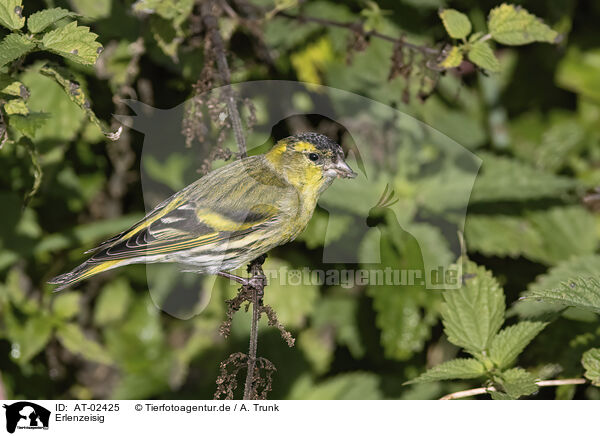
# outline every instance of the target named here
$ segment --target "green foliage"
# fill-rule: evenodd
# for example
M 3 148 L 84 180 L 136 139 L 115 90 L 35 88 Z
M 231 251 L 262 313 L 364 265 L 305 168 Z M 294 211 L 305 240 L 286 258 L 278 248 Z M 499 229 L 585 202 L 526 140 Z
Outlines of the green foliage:
M 95 63 L 102 49 L 101 44 L 96 41 L 97 35 L 89 31 L 89 27 L 80 26 L 74 21 L 64 26 L 60 27 L 45 34 L 41 41 L 42 48 L 60 55 L 72 61 L 83 64 L 90 65 Z
M 472 26 L 468 17 L 464 14 L 453 9 L 446 9 L 440 10 L 439 15 L 449 36 L 454 39 L 461 39 L 463 43 L 450 49 L 449 53 L 439 65 L 445 69 L 454 68 L 461 64 L 463 52 L 473 64 L 484 70 L 495 72 L 500 72 L 500 62 L 487 40 L 491 39 L 504 45 L 523 45 L 535 42 L 557 43 L 559 39 L 558 33 L 550 28 L 539 19 L 521 7 L 508 4 L 503 4 L 490 11 L 487 24 L 489 33 L 485 34 L 478 32 L 471 35 L 467 42 L 466 38 L 471 34 Z
M 557 287 L 542 289 L 534 289 L 525 294 L 524 298 L 529 299 L 534 299 L 551 303 L 556 303 L 568 306 L 572 306 L 595 312 L 600 314 L 600 280 L 595 277 L 583 278 L 579 277 L 562 282 Z
M 28 30 L 32 33 L 39 33 L 44 31 L 50 26 L 60 20 L 67 17 L 71 18 L 77 15 L 73 12 L 59 7 L 59 8 L 46 9 L 35 13 L 29 16 L 27 20 L 27 24 Z
M 439 11 L 439 15 L 448 34 L 450 36 L 455 39 L 464 39 L 471 33 L 472 27 L 470 20 L 465 14 L 453 9 L 444 9 Z
M 534 376 L 522 368 L 505 369 L 511 366 L 529 343 L 546 327 L 547 323 L 524 321 L 499 330 L 505 318 L 505 297 L 501 287 L 490 272 L 467 259 L 463 264 L 463 286 L 457 290 L 445 290 L 444 295 L 445 304 L 442 309 L 442 322 L 449 341 L 464 349 L 474 357 L 469 359 L 454 359 L 435 366 L 411 381 L 411 383 L 428 382 L 439 380 L 479 378 L 487 377 L 496 387 L 496 391 L 490 392 L 493 399 L 514 399 L 534 393 L 537 389 Z
M 409 382 L 410 383 L 432 382 L 440 380 L 463 379 L 482 378 L 486 373 L 486 368 L 479 360 L 471 358 L 460 358 L 447 361 L 430 369 Z
M 11 30 L 17 30 L 22 28 L 25 22 L 25 18 L 23 16 L 23 6 L 21 0 L 5 0 L 0 3 L 0 24 L 5 27 Z
M 589 379 L 594 385 L 599 386 L 600 384 L 600 348 L 592 348 L 584 353 L 582 357 L 582 364 L 586 371 L 584 376 Z
M 550 28 L 539 19 L 521 7 L 516 7 L 513 5 L 504 4 L 491 10 L 488 19 L 488 25 L 490 33 L 494 40 L 503 44 L 510 45 L 522 45 L 534 42 L 542 42 L 555 43 L 558 37 L 558 33 Z

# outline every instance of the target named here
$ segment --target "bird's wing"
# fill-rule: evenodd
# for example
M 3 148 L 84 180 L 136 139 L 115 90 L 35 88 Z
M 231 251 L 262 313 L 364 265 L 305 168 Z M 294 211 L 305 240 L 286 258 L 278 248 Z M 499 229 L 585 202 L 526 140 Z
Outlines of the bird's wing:
M 265 177 L 265 169 L 258 165 L 248 168 L 239 173 L 240 165 L 234 163 L 213 176 L 206 178 L 174 195 L 157 207 L 142 220 L 126 231 L 101 244 L 89 261 L 93 263 L 175 252 L 223 241 L 269 227 L 277 224 L 282 214 L 280 199 L 290 193 L 288 187 L 269 177 Z

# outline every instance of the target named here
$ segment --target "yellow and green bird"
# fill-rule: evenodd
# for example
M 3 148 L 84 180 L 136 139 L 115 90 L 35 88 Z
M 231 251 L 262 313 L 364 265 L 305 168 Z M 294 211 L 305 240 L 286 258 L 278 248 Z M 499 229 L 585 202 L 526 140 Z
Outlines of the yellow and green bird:
M 326 136 L 315 133 L 302 133 L 279 141 L 265 154 L 243 158 L 217 169 L 184 188 L 167 199 L 129 229 L 106 241 L 91 251 L 94 255 L 71 271 L 53 278 L 49 283 L 58 285 L 57 291 L 109 269 L 135 263 L 178 262 L 188 270 L 211 274 L 217 274 L 233 270 L 274 248 L 293 240 L 304 230 L 313 213 L 320 195 L 337 178 L 355 178 L 355 174 L 345 161 L 341 146 Z

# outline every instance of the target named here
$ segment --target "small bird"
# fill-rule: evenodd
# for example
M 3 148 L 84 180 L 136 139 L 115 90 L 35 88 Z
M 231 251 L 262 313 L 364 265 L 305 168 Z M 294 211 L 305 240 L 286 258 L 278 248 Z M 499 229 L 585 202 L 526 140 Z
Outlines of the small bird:
M 224 275 L 275 247 L 294 240 L 306 227 L 313 213 L 321 193 L 329 187 L 335 178 L 354 178 L 357 174 L 346 164 L 341 146 L 326 136 L 315 133 L 302 133 L 279 140 L 268 153 L 240 159 L 213 171 L 169 197 L 129 229 L 109 239 L 87 253 L 96 253 L 71 271 L 51 279 L 48 283 L 60 285 L 54 291 L 58 291 L 97 274 L 121 266 L 138 263 L 177 262 L 189 270 L 200 273 Z

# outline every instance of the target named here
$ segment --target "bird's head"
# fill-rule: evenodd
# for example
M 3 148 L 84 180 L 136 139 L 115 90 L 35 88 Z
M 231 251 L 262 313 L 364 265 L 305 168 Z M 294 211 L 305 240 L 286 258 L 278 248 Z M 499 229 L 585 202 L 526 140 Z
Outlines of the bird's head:
M 342 147 L 327 136 L 315 133 L 303 133 L 282 139 L 266 154 L 267 158 L 280 173 L 292 184 L 298 186 L 313 186 L 323 191 L 335 178 L 353 178 L 357 176 L 345 161 Z

